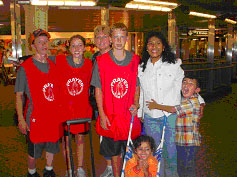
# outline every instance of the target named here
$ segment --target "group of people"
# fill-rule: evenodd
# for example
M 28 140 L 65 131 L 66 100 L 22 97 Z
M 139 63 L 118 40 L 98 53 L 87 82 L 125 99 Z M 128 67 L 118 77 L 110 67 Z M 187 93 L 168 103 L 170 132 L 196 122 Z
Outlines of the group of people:
M 157 161 L 152 154 L 160 142 L 162 129 L 165 116 L 167 117 L 164 150 L 160 170 L 160 176 L 195 176 L 195 159 L 200 143 L 199 124 L 205 101 L 198 95 L 199 89 L 197 78 L 184 77 L 184 72 L 181 67 L 181 59 L 176 59 L 163 35 L 158 32 L 149 32 L 143 48 L 142 58 L 126 50 L 125 46 L 128 39 L 128 28 L 122 23 L 114 23 L 111 28 L 104 25 L 97 26 L 94 31 L 94 41 L 100 52 L 95 53 L 91 60 L 84 58 L 85 44 L 85 39 L 79 35 L 72 36 L 69 41 L 70 45 L 70 56 L 60 55 L 51 57 L 47 55 L 50 34 L 42 29 L 35 30 L 31 36 L 31 44 L 34 54 L 21 64 L 18 71 L 15 88 L 19 130 L 26 135 L 28 143 L 28 169 L 27 176 L 40 176 L 36 171 L 36 160 L 42 156 L 42 151 L 46 150 L 46 166 L 43 172 L 43 176 L 54 176 L 53 163 L 54 154 L 59 152 L 59 142 L 62 137 L 64 159 L 70 166 L 68 144 L 68 136 L 64 122 L 73 119 L 92 117 L 92 111 L 96 118 L 96 131 L 100 138 L 100 154 L 106 158 L 107 167 L 101 177 L 110 176 L 120 177 L 123 154 L 124 154 L 132 115 L 134 118 L 131 137 L 134 142 L 134 157 L 128 161 L 125 170 L 125 176 L 156 176 L 157 166 Z M 82 177 L 86 176 L 83 166 L 85 146 L 85 136 L 88 131 L 88 124 L 71 125 L 70 132 L 74 134 L 77 146 L 77 176 Z M 90 93 L 94 94 L 96 103 L 90 104 Z M 141 122 L 143 122 L 145 134 L 141 136 Z M 69 168 L 66 175 L 70 175 L 73 171 Z M 181 103 L 181 89 L 183 98 Z

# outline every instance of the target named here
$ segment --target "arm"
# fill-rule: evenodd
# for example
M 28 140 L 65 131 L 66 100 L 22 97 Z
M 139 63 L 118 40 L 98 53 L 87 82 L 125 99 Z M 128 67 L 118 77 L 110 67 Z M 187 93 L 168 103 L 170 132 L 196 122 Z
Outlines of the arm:
M 129 109 L 132 115 L 135 116 L 136 115 L 139 108 L 139 100 L 140 90 L 140 86 L 137 86 L 136 89 L 135 95 L 134 104 L 131 105 Z
M 28 130 L 29 132 L 29 128 L 24 118 L 23 113 L 23 92 L 16 92 L 16 107 L 18 118 L 18 122 L 19 122 L 18 126 L 21 133 L 26 135 L 27 133 Z
M 105 114 L 104 110 L 103 109 L 103 94 L 101 88 L 95 88 L 95 96 L 98 109 L 99 114 L 101 119 L 100 124 L 103 129 L 108 130 L 107 124 L 108 126 L 112 126 L 111 125 L 109 121 L 109 120 Z
M 203 116 L 204 109 L 205 105 L 205 102 L 203 98 L 198 94 L 198 99 L 200 104 L 200 108 L 199 117 L 202 118 Z
M 174 106 L 170 106 L 157 104 L 155 100 L 152 99 L 150 103 L 150 101 L 146 101 L 147 105 L 149 109 L 150 110 L 155 109 L 162 110 L 167 112 L 174 113 L 176 112 L 176 110 Z

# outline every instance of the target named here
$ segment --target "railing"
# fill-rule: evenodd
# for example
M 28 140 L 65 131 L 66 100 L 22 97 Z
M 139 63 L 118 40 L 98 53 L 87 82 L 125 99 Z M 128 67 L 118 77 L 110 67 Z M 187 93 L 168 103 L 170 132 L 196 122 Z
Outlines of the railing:
M 232 62 L 232 64 L 228 63 L 227 61 L 221 60 L 219 61 L 215 61 L 214 63 L 204 62 L 198 62 L 184 63 L 182 64 L 182 68 L 184 69 L 186 77 L 187 76 L 192 76 L 198 79 L 202 92 L 206 92 L 210 93 L 214 92 L 215 89 L 223 87 L 230 87 L 231 85 L 231 81 L 236 75 L 237 62 Z

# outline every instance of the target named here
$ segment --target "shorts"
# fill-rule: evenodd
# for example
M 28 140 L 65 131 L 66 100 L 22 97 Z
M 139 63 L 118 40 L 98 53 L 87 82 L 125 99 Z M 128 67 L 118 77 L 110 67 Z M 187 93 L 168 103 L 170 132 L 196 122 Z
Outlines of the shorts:
M 27 132 L 27 136 L 26 136 L 28 143 L 28 154 L 32 157 L 36 159 L 41 157 L 44 149 L 45 149 L 45 151 L 50 153 L 55 154 L 59 152 L 60 150 L 59 141 L 58 141 L 55 143 L 51 142 L 41 143 L 32 143 L 29 137 L 29 132 Z
M 81 133 L 77 133 L 80 135 L 86 135 L 90 132 L 88 131 Z M 66 130 L 64 130 L 64 136 L 68 136 L 68 131 Z M 76 135 L 71 132 L 70 133 L 74 135 Z
M 109 157 L 121 155 L 122 152 L 125 152 L 126 144 L 127 141 L 115 141 L 111 138 L 107 137 L 102 137 L 102 140 L 100 146 L 100 154 L 105 157 Z

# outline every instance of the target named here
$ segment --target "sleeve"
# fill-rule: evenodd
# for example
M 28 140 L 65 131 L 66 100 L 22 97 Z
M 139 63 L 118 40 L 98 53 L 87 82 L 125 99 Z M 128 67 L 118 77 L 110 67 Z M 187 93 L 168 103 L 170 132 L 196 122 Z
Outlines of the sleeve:
M 132 177 L 136 176 L 136 172 L 138 171 L 134 171 L 134 168 L 136 165 L 137 164 L 134 157 L 130 159 L 129 159 L 126 164 L 125 169 L 125 177 Z
M 15 93 L 18 92 L 24 92 L 26 91 L 26 87 L 27 81 L 26 74 L 24 69 L 22 66 L 18 69 L 17 74 L 15 86 Z
M 48 60 L 49 59 L 56 64 L 56 56 L 54 55 L 50 55 L 52 56 L 48 56 Z
M 158 166 L 158 162 L 155 157 L 152 157 L 150 161 L 149 159 L 149 177 L 156 177 L 157 176 Z
M 202 99 L 201 95 L 198 94 L 198 100 L 200 104 L 204 103 L 205 105 L 205 102 L 203 98 Z
M 140 107 L 139 107 L 137 115 L 139 116 L 137 117 L 142 117 L 142 120 L 144 115 L 143 114 L 144 97 L 144 92 L 142 88 L 140 86 L 140 90 L 139 103 Z
M 179 105 L 175 106 L 176 112 L 180 119 L 181 118 L 185 118 L 187 114 L 190 114 L 193 106 L 191 101 L 190 100 L 186 100 L 188 101 L 183 102 Z
M 176 102 L 179 103 L 180 103 L 181 97 L 182 79 L 183 81 L 184 76 L 184 72 L 180 65 L 182 64 L 182 63 L 181 59 L 178 59 L 177 64 L 178 66 L 176 74 L 176 78 L 174 82 L 175 82 L 174 84 L 176 93 L 174 94 L 177 95 L 176 100 L 177 98 Z
M 91 81 L 91 85 L 97 88 L 101 88 L 101 79 L 100 78 L 98 65 L 96 61 L 95 62 L 93 68 L 92 76 Z

